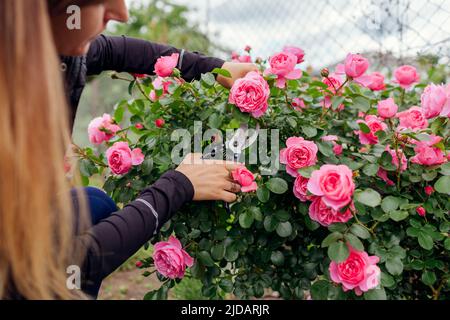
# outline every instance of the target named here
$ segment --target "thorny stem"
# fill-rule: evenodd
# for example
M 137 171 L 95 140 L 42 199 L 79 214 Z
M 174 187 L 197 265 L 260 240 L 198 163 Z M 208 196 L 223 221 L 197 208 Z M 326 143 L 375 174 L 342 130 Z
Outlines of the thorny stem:
M 75 148 L 74 152 L 84 159 L 87 159 L 102 167 L 109 167 L 104 163 L 102 162 L 90 157 L 83 149 L 74 143 L 72 143 Z

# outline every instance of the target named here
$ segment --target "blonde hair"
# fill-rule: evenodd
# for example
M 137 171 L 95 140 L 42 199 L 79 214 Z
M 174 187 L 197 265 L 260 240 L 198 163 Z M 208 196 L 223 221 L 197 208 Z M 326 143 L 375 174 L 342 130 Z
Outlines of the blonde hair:
M 58 67 L 59 62 L 52 35 L 46 0 L 1 0 L 0 5 L 0 174 L 0 298 L 51 299 L 68 299 L 77 296 L 80 292 L 71 292 L 66 285 L 68 261 L 73 263 L 75 255 L 74 246 L 74 215 L 69 184 L 64 175 L 64 153 L 69 145 L 68 114 L 61 73 Z

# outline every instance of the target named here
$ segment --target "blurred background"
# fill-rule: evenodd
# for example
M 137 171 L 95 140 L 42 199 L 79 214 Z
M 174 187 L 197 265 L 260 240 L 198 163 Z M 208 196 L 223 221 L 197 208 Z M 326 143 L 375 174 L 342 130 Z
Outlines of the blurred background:
M 424 73 L 428 72 L 427 77 L 436 83 L 445 82 L 449 76 L 450 48 L 450 0 L 288 0 L 282 1 L 260 0 L 127 0 L 130 10 L 130 20 L 128 24 L 110 24 L 106 33 L 116 35 L 127 35 L 207 54 L 230 60 L 233 51 L 244 55 L 244 48 L 248 45 L 252 47 L 251 56 L 253 60 L 259 57 L 266 59 L 272 54 L 282 50 L 284 45 L 294 45 L 302 48 L 306 51 L 305 61 L 300 67 L 317 75 L 323 67 L 332 68 L 343 60 L 348 52 L 361 53 L 371 60 L 371 71 L 382 71 L 390 80 L 392 69 L 402 64 L 413 64 Z M 79 146 L 88 146 L 87 127 L 92 118 L 111 112 L 118 101 L 129 97 L 126 83 L 112 80 L 107 72 L 91 80 L 84 92 L 78 111 L 73 138 Z M 100 295 L 100 299 L 141 299 L 146 292 L 157 287 L 159 283 L 157 279 L 142 277 L 140 270 L 136 269 L 135 262 L 141 257 L 146 257 L 149 253 L 141 251 L 105 281 Z M 185 280 L 171 292 L 170 299 L 201 299 L 200 284 L 192 280 Z

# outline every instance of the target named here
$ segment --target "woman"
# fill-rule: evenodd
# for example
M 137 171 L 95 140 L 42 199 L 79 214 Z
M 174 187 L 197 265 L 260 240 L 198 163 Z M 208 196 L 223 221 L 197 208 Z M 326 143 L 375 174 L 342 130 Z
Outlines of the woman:
M 239 186 L 232 182 L 229 173 L 240 165 L 234 163 L 218 162 L 205 162 L 201 165 L 188 159 L 175 170 L 167 172 L 152 186 L 143 191 L 139 198 L 89 229 L 85 225 L 87 215 L 85 201 L 81 195 L 76 206 L 71 206 L 69 182 L 64 179 L 64 154 L 69 142 L 69 129 L 62 78 L 58 66 L 59 60 L 51 29 L 46 0 L 2 0 L 0 4 L 0 134 L 0 297 L 12 299 L 70 299 L 76 297 L 87 297 L 81 291 L 68 289 L 66 285 L 66 269 L 73 264 L 81 267 L 82 288 L 87 295 L 95 295 L 101 280 L 113 271 L 152 237 L 155 231 L 187 201 L 214 200 L 235 201 Z M 102 18 L 102 26 L 109 19 L 115 18 L 106 9 Z M 92 38 L 80 37 L 79 46 L 87 47 Z M 102 1 L 104 6 L 122 5 L 124 1 Z M 76 208 L 81 218 L 75 227 L 74 220 Z M 74 228 L 82 231 L 79 236 L 74 237 Z
M 141 74 L 153 74 L 156 61 L 159 57 L 178 53 L 180 57 L 177 66 L 186 81 L 200 78 L 201 74 L 211 71 L 215 68 L 222 68 L 230 71 L 231 79 L 219 75 L 217 79 L 223 86 L 230 88 L 236 79 L 240 78 L 250 71 L 258 70 L 256 66 L 250 63 L 234 63 L 181 50 L 169 46 L 123 36 L 115 37 L 100 35 L 109 20 L 114 20 L 124 22 L 128 21 L 128 13 L 124 0 L 96 1 L 48 0 L 49 9 L 56 48 L 61 57 L 67 97 L 70 103 L 70 125 L 73 126 L 79 101 L 86 82 L 86 77 L 99 74 L 104 71 L 109 70 Z M 85 188 L 93 225 L 117 209 L 114 202 L 103 192 L 95 188 Z M 70 30 L 67 26 L 68 15 L 67 8 L 73 4 L 81 6 L 80 29 Z

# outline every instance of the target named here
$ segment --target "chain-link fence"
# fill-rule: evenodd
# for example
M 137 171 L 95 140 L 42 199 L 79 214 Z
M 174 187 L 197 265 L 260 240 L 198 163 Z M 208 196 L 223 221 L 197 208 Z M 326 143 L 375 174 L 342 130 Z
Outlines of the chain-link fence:
M 241 50 L 247 45 L 253 46 L 253 56 L 266 57 L 282 48 L 286 44 L 298 45 L 306 51 L 308 63 L 314 67 L 331 65 L 344 58 L 348 52 L 360 52 L 370 56 L 374 64 L 387 66 L 411 60 L 419 54 L 439 57 L 441 63 L 448 63 L 450 52 L 450 0 L 287 0 L 283 1 L 261 0 L 172 0 L 194 9 L 190 16 L 191 21 L 199 24 L 204 32 L 217 43 L 231 50 Z

